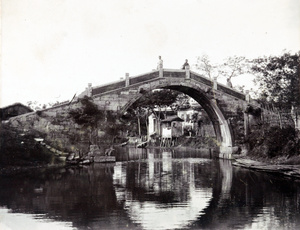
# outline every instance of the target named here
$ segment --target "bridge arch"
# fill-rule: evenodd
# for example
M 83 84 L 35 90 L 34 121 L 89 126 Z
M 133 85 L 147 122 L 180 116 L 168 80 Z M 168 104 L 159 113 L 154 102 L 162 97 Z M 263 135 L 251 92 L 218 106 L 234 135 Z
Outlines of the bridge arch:
M 213 92 L 206 91 L 195 84 L 183 81 L 184 82 L 177 82 L 179 81 L 172 82 L 168 80 L 164 82 L 161 81 L 156 84 L 151 84 L 151 87 L 145 87 L 141 86 L 139 89 L 139 92 L 143 91 L 147 92 L 151 91 L 155 89 L 169 89 L 178 91 L 183 93 L 189 96 L 198 102 L 206 112 L 211 120 L 214 128 L 218 144 L 223 150 L 230 146 L 230 149 L 233 145 L 233 135 L 230 126 L 227 121 L 222 111 L 219 107 L 217 103 L 216 99 L 213 95 Z M 140 93 L 126 103 L 121 110 L 125 113 L 133 103 L 144 95 Z M 227 152 L 227 150 L 224 151 Z

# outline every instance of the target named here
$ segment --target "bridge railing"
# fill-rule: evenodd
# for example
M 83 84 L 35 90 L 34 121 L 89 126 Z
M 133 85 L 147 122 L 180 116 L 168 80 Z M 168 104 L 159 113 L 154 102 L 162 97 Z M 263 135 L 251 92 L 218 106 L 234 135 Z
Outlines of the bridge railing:
M 246 100 L 246 95 L 234 89 L 228 87 L 222 84 L 201 75 L 188 69 L 184 70 L 180 69 L 162 69 L 160 70 L 155 70 L 151 72 L 145 73 L 137 76 L 129 77 L 129 74 L 126 74 L 126 78 L 118 81 L 104 85 L 95 87 L 92 88 L 92 95 L 96 95 L 107 92 L 115 90 L 137 84 L 141 83 L 161 77 L 166 78 L 173 78 L 192 79 L 196 81 L 218 90 L 222 92 L 237 98 L 244 100 Z
M 95 95 L 103 93 L 110 91 L 119 89 L 125 87 L 129 87 L 127 86 L 132 85 L 147 81 L 159 77 L 159 75 L 158 71 L 154 71 L 150 72 L 135 76 L 131 77 L 128 77 L 130 76 L 126 74 L 126 79 L 122 80 L 124 79 L 111 83 L 105 84 L 106 85 L 97 86 L 92 88 L 92 95 Z

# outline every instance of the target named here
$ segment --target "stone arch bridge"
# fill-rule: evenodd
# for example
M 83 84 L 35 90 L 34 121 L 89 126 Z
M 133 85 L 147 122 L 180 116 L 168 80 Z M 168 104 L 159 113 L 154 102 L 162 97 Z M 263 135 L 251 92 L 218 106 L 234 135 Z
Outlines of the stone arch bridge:
M 274 114 L 278 125 L 277 113 L 259 107 L 258 103 L 250 98 L 248 94 L 244 94 L 219 83 L 215 80 L 211 80 L 187 69 L 186 70 L 160 69 L 131 78 L 127 73 L 125 79 L 108 84 L 94 87 L 90 84 L 83 93 L 78 96 L 79 98 L 86 95 L 92 97 L 99 109 L 124 112 L 137 100 L 146 92 L 156 89 L 170 89 L 179 91 L 188 95 L 197 101 L 207 113 L 211 120 L 217 137 L 217 143 L 220 148 L 220 158 L 231 158 L 231 154 L 243 146 L 244 140 L 252 126 L 256 126 L 258 121 L 262 119 L 264 123 L 274 123 Z M 13 126 L 20 128 L 24 130 L 34 129 L 47 134 L 47 138 L 62 150 L 71 137 L 81 132 L 76 125 L 67 119 L 70 107 L 79 106 L 74 99 L 74 102 L 65 102 L 50 108 L 40 111 L 29 113 L 14 117 L 9 120 Z M 262 110 L 262 115 L 251 115 L 247 112 L 249 104 L 254 111 Z M 82 148 L 78 144 L 73 148 Z
M 85 95 L 93 97 L 94 101 L 100 109 L 125 112 L 136 100 L 143 96 L 143 93 L 156 89 L 170 89 L 182 92 L 191 97 L 199 103 L 207 113 L 211 120 L 215 131 L 221 154 L 227 154 L 226 158 L 233 152 L 236 147 L 242 143 L 246 134 L 247 126 L 247 120 L 243 112 L 251 101 L 249 95 L 244 94 L 226 86 L 218 83 L 189 70 L 161 69 L 130 78 L 127 73 L 125 79 L 112 83 L 100 86 L 92 87 L 90 83 L 87 89 L 78 97 L 82 97 Z

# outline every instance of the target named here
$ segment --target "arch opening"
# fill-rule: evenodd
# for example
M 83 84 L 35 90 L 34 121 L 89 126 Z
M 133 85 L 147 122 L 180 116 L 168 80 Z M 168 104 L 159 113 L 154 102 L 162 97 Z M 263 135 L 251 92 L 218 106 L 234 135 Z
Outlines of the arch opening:
M 148 90 L 148 92 L 157 89 L 168 89 L 178 91 L 187 95 L 197 101 L 205 111 L 210 119 L 212 123 L 215 133 L 218 144 L 220 148 L 220 152 L 228 152 L 228 148 L 232 148 L 233 144 L 233 138 L 231 130 L 229 125 L 225 117 L 214 98 L 210 98 L 207 93 L 202 90 L 189 85 L 188 86 L 180 84 L 174 85 L 168 83 L 166 84 L 161 84 L 155 87 Z M 124 112 L 136 101 L 144 95 L 140 94 L 125 105 L 122 110 Z M 232 150 L 229 150 L 231 155 Z
M 163 87 L 170 89 L 182 92 L 182 93 L 186 94 L 198 102 L 206 112 L 211 120 L 211 121 L 213 125 L 219 146 L 224 147 L 231 147 L 233 144 L 233 140 L 229 125 L 228 124 L 222 112 L 218 106 L 215 99 L 210 99 L 206 94 L 206 93 L 201 90 L 190 87 L 179 85 L 181 86 L 171 86 Z

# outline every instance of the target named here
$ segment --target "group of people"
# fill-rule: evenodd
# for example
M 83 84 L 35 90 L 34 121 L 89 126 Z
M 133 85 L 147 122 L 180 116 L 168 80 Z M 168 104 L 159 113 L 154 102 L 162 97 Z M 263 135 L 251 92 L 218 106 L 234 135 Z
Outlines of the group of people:
M 162 69 L 163 67 L 163 61 L 161 57 L 161 56 L 158 57 L 159 59 L 157 66 L 157 69 Z M 186 69 L 190 67 L 189 66 L 188 59 L 185 59 L 185 63 L 183 64 L 182 69 Z

